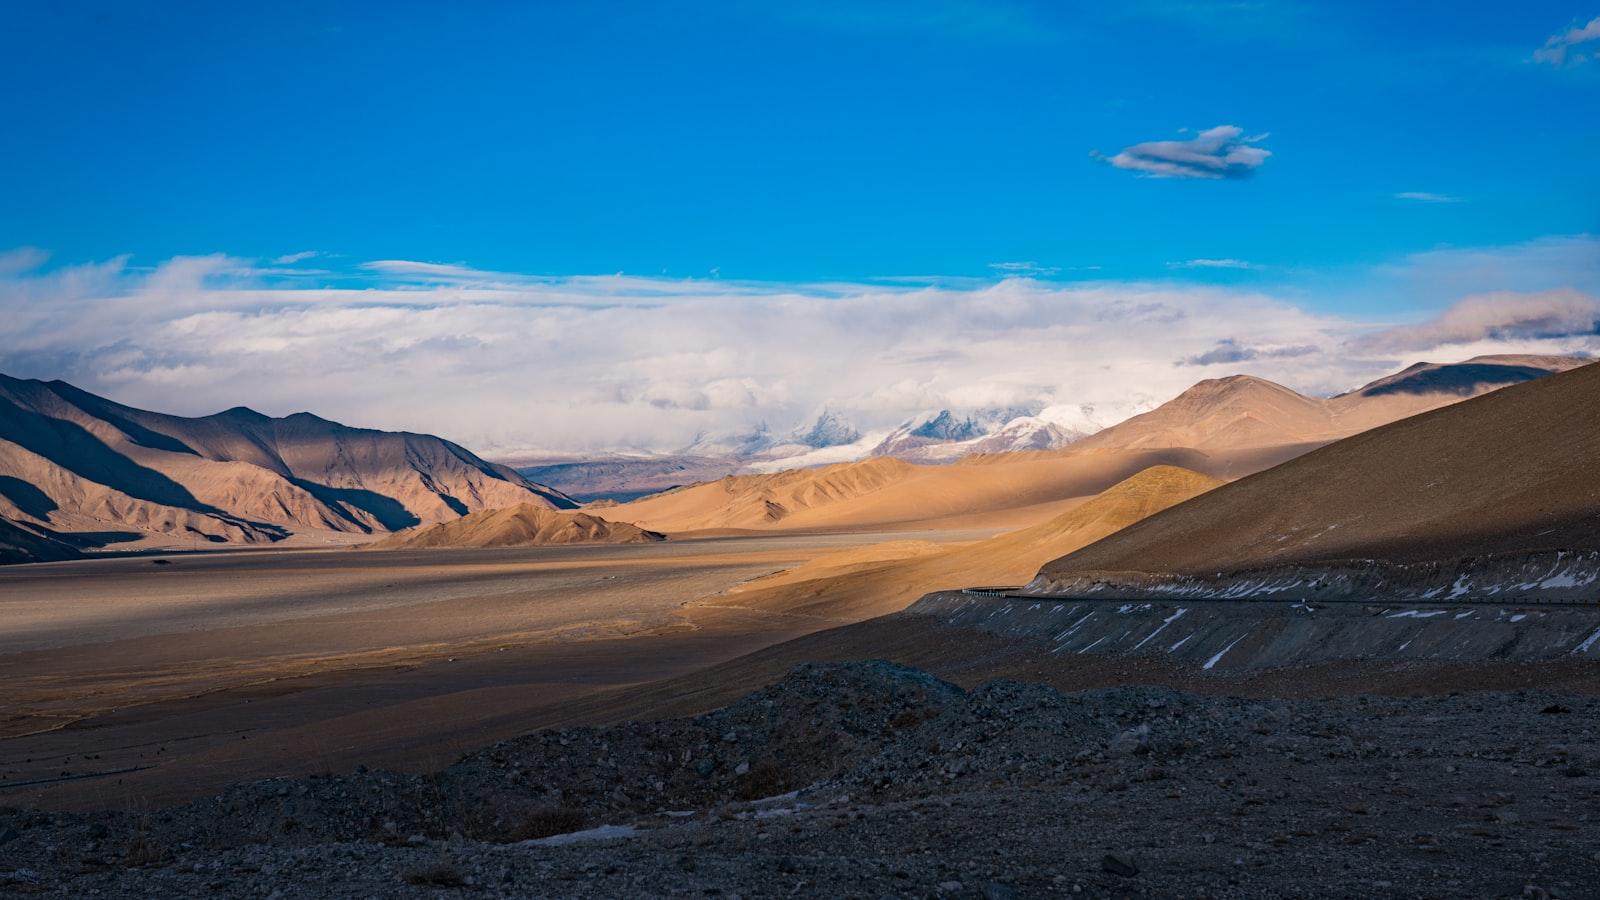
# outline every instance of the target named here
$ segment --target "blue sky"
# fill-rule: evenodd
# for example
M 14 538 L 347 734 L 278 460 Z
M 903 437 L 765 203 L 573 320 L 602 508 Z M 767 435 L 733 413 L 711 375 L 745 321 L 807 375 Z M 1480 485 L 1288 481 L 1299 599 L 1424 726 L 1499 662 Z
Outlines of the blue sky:
M 1186 259 L 1233 259 L 1268 268 L 1187 274 L 1256 279 L 1379 261 L 1440 246 L 1496 245 L 1599 230 L 1600 63 L 1552 65 L 1532 57 L 1551 35 L 1600 15 L 1595 4 L 1164 2 L 1090 5 L 872 1 L 778 4 L 160 4 L 12 4 L 0 51 L 0 74 L 14 89 L 0 159 L 0 246 L 39 245 L 66 262 L 131 253 L 136 264 L 216 251 L 265 259 L 313 248 L 353 259 L 408 258 L 540 274 L 612 273 L 775 280 L 857 279 L 907 275 L 988 276 L 993 263 L 1033 261 L 1063 277 L 1163 278 Z M 1232 124 L 1272 153 L 1249 177 L 1231 180 L 1139 177 L 1090 156 Z M 1452 204 L 1397 198 L 1406 192 L 1460 199 Z
M 1315 391 L 1334 391 L 1414 357 L 1509 349 L 1590 352 L 1600 289 L 1600 2 L 1323 3 L 1155 0 L 1093 5 L 949 0 L 793 3 L 373 4 L 8 3 L 0 36 L 0 78 L 9 88 L 0 169 L 0 371 L 69 379 L 129 401 L 190 413 L 247 402 L 277 413 L 308 407 L 368 424 L 432 429 L 497 447 L 661 447 L 770 418 L 787 425 L 832 404 L 875 426 L 932 405 L 1115 403 L 1129 396 L 1162 397 L 1205 375 L 1183 361 L 1220 358 Z M 808 378 L 771 343 L 819 321 L 833 324 L 813 339 L 849 355 L 816 363 L 843 376 Z M 946 326 L 982 330 L 998 349 L 975 361 L 916 328 L 957 305 Z M 1092 303 L 1139 310 L 1160 308 L 1142 347 L 1127 347 Z M 359 343 L 377 322 L 405 335 L 355 363 L 315 355 L 320 341 Z M 583 352 L 593 364 L 564 381 L 550 355 L 521 363 L 495 342 L 510 333 L 550 354 Z M 465 410 L 455 398 L 496 374 L 519 385 L 495 411 Z M 232 363 L 193 342 L 221 321 L 239 344 Z M 607 328 L 618 349 L 572 345 L 574 331 Z M 680 344 L 692 365 L 650 343 L 682 324 Z M 1411 345 L 1359 337 L 1406 325 Z M 552 320 L 552 308 L 588 310 L 590 318 Z M 1158 323 L 1213 317 L 1184 331 Z

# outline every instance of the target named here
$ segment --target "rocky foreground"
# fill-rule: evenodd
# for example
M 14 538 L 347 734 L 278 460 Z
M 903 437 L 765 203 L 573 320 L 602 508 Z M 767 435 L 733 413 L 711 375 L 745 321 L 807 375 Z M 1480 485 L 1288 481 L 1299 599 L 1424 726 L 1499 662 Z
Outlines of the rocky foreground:
M 0 810 L 0 893 L 71 896 L 367 897 L 372 896 L 848 896 L 1583 897 L 1600 885 L 1600 699 L 1544 692 L 1489 692 L 1433 697 L 1265 701 L 1194 696 L 1157 687 L 1065 693 L 1034 684 L 998 680 L 967 692 L 916 670 L 881 662 L 801 666 L 783 680 L 719 711 L 692 719 L 539 733 L 482 750 L 432 777 L 375 772 L 248 784 L 214 798 L 167 810 L 76 815 Z

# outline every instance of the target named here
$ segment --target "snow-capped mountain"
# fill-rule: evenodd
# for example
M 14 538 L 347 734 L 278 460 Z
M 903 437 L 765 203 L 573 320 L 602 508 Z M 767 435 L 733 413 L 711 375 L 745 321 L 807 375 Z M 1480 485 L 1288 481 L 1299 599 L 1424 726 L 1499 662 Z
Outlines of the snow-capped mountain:
M 947 408 L 908 420 L 892 432 L 870 452 L 874 456 L 894 456 L 907 459 L 942 459 L 955 457 L 945 453 L 944 449 L 983 438 L 1016 419 L 1030 417 L 1037 411 L 1026 408 L 1007 407 L 978 410 L 959 416 Z
M 1083 437 L 1094 434 L 1139 414 L 1150 411 L 1160 405 L 1156 399 L 1148 397 L 1136 397 L 1124 402 L 1108 403 L 1063 404 L 1048 407 L 1038 413 L 1037 418 L 1054 424 L 1069 432 Z
M 861 439 L 861 433 L 847 421 L 830 409 L 824 409 L 809 428 L 802 426 L 793 432 L 794 442 L 816 449 L 851 444 Z
M 993 432 L 968 442 L 963 455 L 978 453 L 997 453 L 1027 450 L 1049 450 L 1064 447 L 1086 436 L 1084 432 L 1071 430 L 1037 416 L 1024 416 L 1012 420 Z

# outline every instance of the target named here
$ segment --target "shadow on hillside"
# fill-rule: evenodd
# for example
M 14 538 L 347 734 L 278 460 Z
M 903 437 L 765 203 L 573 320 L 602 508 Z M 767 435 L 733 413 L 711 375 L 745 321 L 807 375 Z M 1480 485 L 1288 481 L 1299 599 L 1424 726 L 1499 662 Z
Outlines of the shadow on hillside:
M 210 514 L 221 514 L 225 512 L 200 501 L 181 485 L 159 472 L 142 466 L 112 449 L 86 429 L 74 423 L 26 410 L 8 400 L 0 399 L 0 421 L 6 424 L 1 435 L 26 449 L 87 480 L 119 490 L 138 499 Z
M 336 511 L 340 512 L 349 521 L 370 533 L 370 525 L 347 513 L 347 509 L 352 508 L 367 513 L 387 530 L 393 531 L 420 525 L 420 519 L 397 500 L 369 490 L 350 488 L 336 488 L 301 479 L 292 479 L 294 483 Z M 456 500 L 451 507 L 461 506 L 458 512 L 464 515 L 466 511 Z
M 24 480 L 11 476 L 0 476 L 0 496 L 7 499 L 26 515 L 41 519 L 48 519 L 50 513 L 59 508 L 58 504 L 36 486 Z
M 1421 372 L 1363 391 L 1363 396 L 1380 396 L 1394 394 L 1417 394 L 1440 393 L 1469 396 L 1488 388 L 1498 387 L 1530 381 L 1549 375 L 1549 371 L 1535 367 L 1481 364 L 1458 364 L 1449 367 Z

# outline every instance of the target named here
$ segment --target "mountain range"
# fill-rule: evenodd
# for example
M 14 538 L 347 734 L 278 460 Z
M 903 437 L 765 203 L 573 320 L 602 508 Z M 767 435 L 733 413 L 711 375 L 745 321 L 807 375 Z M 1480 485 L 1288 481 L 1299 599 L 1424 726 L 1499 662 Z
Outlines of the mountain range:
M 1600 471 L 1591 462 L 1600 452 L 1600 365 L 1588 365 L 1362 432 L 1258 474 L 1235 481 L 1044 566 L 1035 585 L 1042 590 L 1093 573 L 1218 577 L 1229 571 L 1335 564 L 1420 564 L 1498 554 L 1600 552 Z M 1376 387 L 1380 398 L 1418 382 L 1435 384 L 1437 373 L 1414 369 Z
M 873 457 L 892 457 L 918 463 L 948 464 L 973 455 L 1080 447 L 1119 448 L 1183 447 L 1230 450 L 1295 445 L 1310 447 L 1499 388 L 1584 364 L 1580 357 L 1483 356 L 1450 364 L 1420 363 L 1333 398 L 1316 398 L 1256 376 L 1240 375 L 1202 381 L 1163 405 L 1135 399 L 1117 406 L 1062 405 L 1044 409 L 1005 407 L 956 412 L 945 408 L 914 416 L 890 431 L 866 434 L 850 425 L 839 410 L 824 410 L 814 422 L 779 435 L 763 424 L 750 433 L 701 438 L 679 452 L 660 454 L 612 454 L 519 465 L 522 474 L 582 498 L 626 501 L 671 488 L 726 477 L 852 462 Z
M 268 544 L 298 535 L 343 540 L 453 519 L 473 511 L 528 504 L 554 509 L 576 507 L 571 499 L 437 436 L 349 427 L 303 412 L 278 419 L 241 407 L 197 419 L 168 415 L 117 404 L 65 383 L 0 377 L 0 517 L 8 527 L 1 539 L 11 556 L 59 556 L 106 546 L 195 546 L 215 543 Z
M 1165 404 L 1088 435 L 1018 409 L 920 416 L 888 436 L 864 436 L 831 409 L 793 433 L 737 441 L 750 455 L 585 460 L 532 469 L 586 485 L 689 485 L 611 505 L 604 528 L 566 528 L 571 523 L 518 523 L 529 536 L 584 534 L 606 541 L 622 523 L 657 532 L 873 529 L 887 527 L 1012 528 L 1041 523 L 1151 465 L 1180 466 L 1210 478 L 1235 479 L 1269 468 L 1331 442 L 1512 385 L 1577 368 L 1585 359 L 1499 355 L 1450 364 L 1421 363 L 1334 398 L 1311 398 L 1267 380 L 1245 375 L 1202 381 Z M 276 419 L 242 407 L 194 419 L 123 406 L 66 384 L 0 377 L 0 561 L 67 558 L 87 549 L 275 543 L 286 540 L 346 543 L 447 522 L 477 512 L 522 507 L 555 511 L 579 506 L 568 494 L 436 436 L 348 427 L 304 412 Z M 725 465 L 751 466 L 760 454 L 778 471 L 718 476 Z M 850 460 L 819 466 L 792 465 L 830 452 Z
M 916 464 L 887 455 L 816 468 L 731 476 L 639 499 L 608 511 L 606 515 L 665 532 L 732 529 L 783 530 L 874 527 L 934 521 L 971 527 L 1033 524 L 1054 515 L 1146 467 L 1166 463 L 1218 478 L 1236 479 L 1270 467 L 1345 436 L 1502 387 L 1580 366 L 1585 360 L 1562 357 L 1492 357 L 1451 365 L 1422 364 L 1329 400 L 1308 397 L 1264 379 L 1242 376 L 1203 381 L 1162 406 L 1056 450 L 965 455 L 945 465 Z

